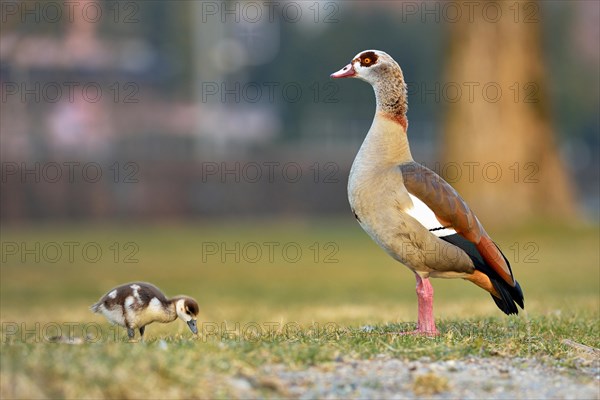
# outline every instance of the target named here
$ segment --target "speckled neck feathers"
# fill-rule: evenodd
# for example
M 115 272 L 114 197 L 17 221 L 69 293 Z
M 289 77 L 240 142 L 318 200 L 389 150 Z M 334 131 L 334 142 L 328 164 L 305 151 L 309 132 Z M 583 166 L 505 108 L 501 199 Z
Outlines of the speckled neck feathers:
M 391 65 L 386 65 L 380 72 L 379 76 L 372 83 L 375 92 L 378 112 L 388 115 L 393 119 L 406 121 L 406 114 L 408 110 L 407 95 L 407 89 L 401 69 L 394 61 Z M 404 126 L 406 131 L 407 126 Z

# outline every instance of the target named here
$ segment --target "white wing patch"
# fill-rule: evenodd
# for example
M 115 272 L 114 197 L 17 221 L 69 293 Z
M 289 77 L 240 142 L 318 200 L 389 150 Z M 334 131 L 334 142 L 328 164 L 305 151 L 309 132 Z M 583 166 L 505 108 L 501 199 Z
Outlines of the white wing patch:
M 115 299 L 117 295 L 117 290 L 112 290 L 114 291 L 111 291 L 108 295 L 109 298 Z
M 141 304 L 142 303 L 141 298 L 139 294 L 139 290 L 142 288 L 139 285 L 135 284 L 134 284 L 129 287 L 132 289 L 133 289 L 133 293 L 132 293 L 134 297 L 136 302 Z
M 136 312 L 133 308 L 133 306 L 136 302 L 136 300 L 133 296 L 129 296 L 125 299 L 124 304 L 124 313 L 126 317 L 126 319 L 130 325 L 130 327 L 136 327 Z
M 406 213 L 413 217 L 434 235 L 440 237 L 448 236 L 457 233 L 453 228 L 443 228 L 441 223 L 437 219 L 434 213 L 425 203 L 415 196 L 409 193 L 409 195 L 414 206 L 406 210 Z
M 131 309 L 135 302 L 136 302 L 134 297 L 133 296 L 129 296 L 125 299 L 124 304 L 125 308 L 127 309 Z
M 164 313 L 164 309 L 162 304 L 160 300 L 158 298 L 154 297 L 150 300 L 148 307 L 148 310 L 154 313 Z

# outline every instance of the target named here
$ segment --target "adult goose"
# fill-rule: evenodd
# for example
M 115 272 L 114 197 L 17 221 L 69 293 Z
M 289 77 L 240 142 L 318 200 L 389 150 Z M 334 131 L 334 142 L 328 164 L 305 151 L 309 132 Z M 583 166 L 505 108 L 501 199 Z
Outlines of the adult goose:
M 517 304 L 524 309 L 523 292 L 514 277 L 509 262 L 487 233 L 468 205 L 450 185 L 434 172 L 413 160 L 407 137 L 407 89 L 401 68 L 386 52 L 375 50 L 366 50 L 356 55 L 348 65 L 331 75 L 332 78 L 358 78 L 372 84 L 376 99 L 376 113 L 372 124 L 352 165 L 348 185 L 349 201 L 354 215 L 363 229 L 390 255 L 413 271 L 417 282 L 416 290 L 418 299 L 418 324 L 413 334 L 438 335 L 433 315 L 433 289 L 428 278 L 462 278 L 470 281 L 490 293 L 497 306 L 506 314 L 518 314 Z

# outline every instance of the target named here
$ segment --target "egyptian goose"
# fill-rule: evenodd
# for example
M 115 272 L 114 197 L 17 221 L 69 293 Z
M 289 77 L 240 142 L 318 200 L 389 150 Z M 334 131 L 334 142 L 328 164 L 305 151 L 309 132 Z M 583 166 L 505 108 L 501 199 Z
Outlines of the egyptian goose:
M 372 124 L 351 167 L 348 185 L 348 196 L 353 213 L 361 226 L 388 254 L 405 265 L 415 273 L 417 284 L 416 289 L 418 300 L 418 322 L 415 334 L 434 335 L 438 334 L 433 315 L 433 289 L 428 278 L 462 278 L 472 282 L 490 293 L 497 306 L 506 314 L 518 314 L 515 303 L 524 308 L 523 292 L 514 277 L 508 261 L 486 232 L 477 218 L 457 192 L 436 173 L 414 161 L 411 154 L 407 137 L 407 89 L 401 69 L 394 59 L 384 52 L 376 50 L 367 50 L 356 55 L 348 65 L 331 75 L 332 78 L 359 78 L 373 85 L 376 98 L 376 113 Z
M 197 302 L 192 298 L 185 296 L 179 296 L 169 299 L 156 287 L 150 283 L 138 282 L 133 282 L 116 287 L 104 295 L 98 302 L 91 306 L 91 310 L 95 313 L 101 314 L 111 322 L 127 328 L 129 338 L 133 339 L 136 327 L 143 338 L 146 325 L 155 322 L 167 323 L 179 318 L 186 322 L 193 334 L 198 334 L 196 320 L 199 310 Z

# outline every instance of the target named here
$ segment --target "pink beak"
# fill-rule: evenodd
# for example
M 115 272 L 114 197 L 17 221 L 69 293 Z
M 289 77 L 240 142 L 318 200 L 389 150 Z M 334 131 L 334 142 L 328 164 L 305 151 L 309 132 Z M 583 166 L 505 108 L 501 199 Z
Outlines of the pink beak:
M 339 78 L 352 77 L 356 75 L 356 72 L 353 67 L 351 63 L 350 63 L 338 71 L 330 75 L 331 78 Z

